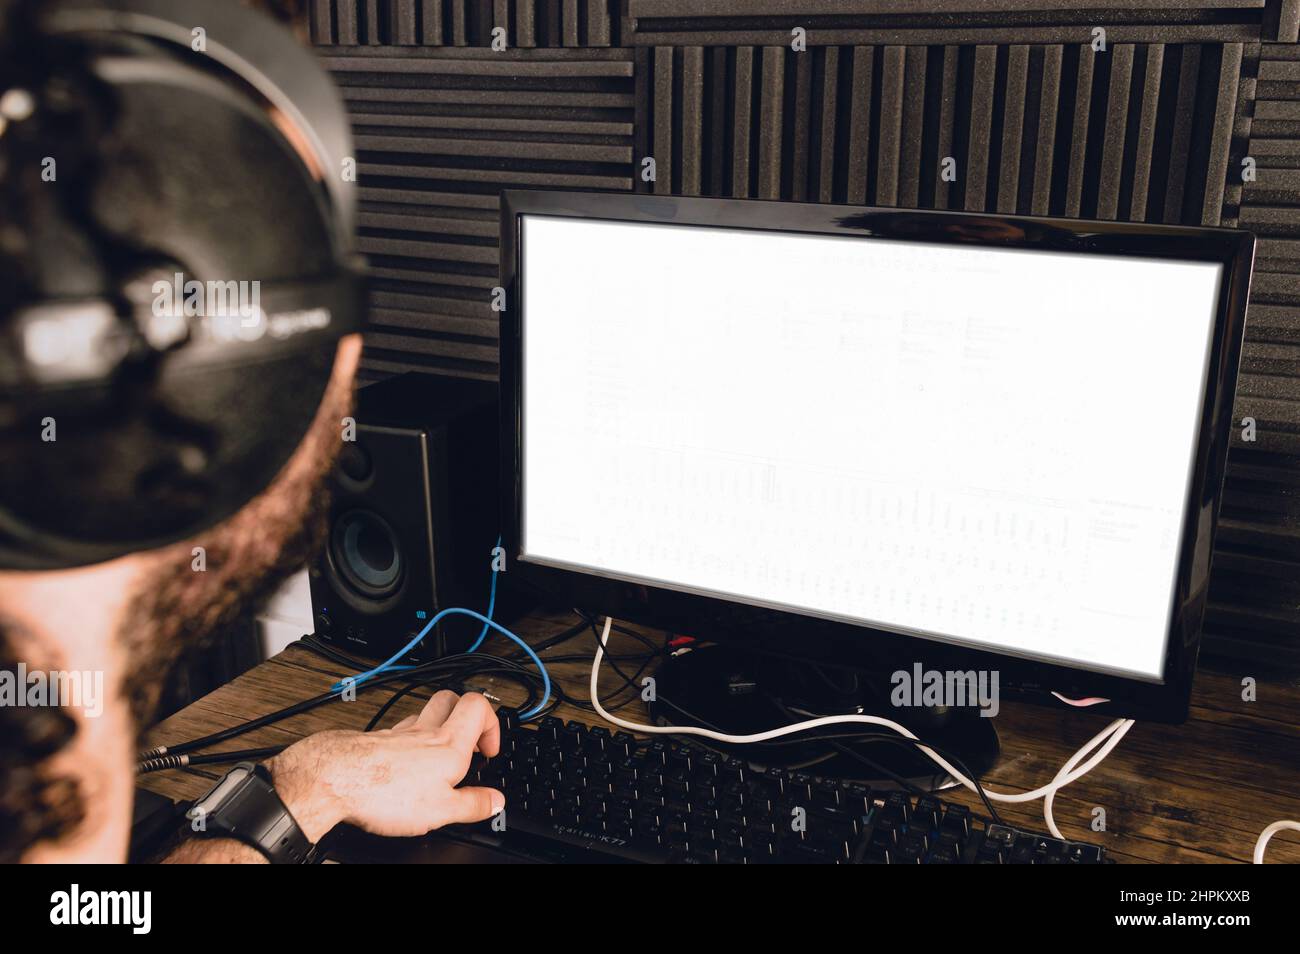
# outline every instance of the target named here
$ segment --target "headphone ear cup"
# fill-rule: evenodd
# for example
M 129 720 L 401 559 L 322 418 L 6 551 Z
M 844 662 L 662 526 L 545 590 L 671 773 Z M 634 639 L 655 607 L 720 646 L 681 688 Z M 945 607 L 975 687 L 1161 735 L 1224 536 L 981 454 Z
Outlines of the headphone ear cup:
M 329 91 L 335 102 L 306 96 L 326 131 L 347 120 L 325 73 L 288 33 L 234 3 L 192 22 L 221 23 L 211 34 L 227 63 L 242 64 L 247 70 L 236 82 L 199 56 L 98 29 L 107 21 L 120 30 L 146 22 L 157 33 L 149 12 L 167 7 L 174 19 L 190 4 L 122 0 L 110 11 L 83 3 L 52 3 L 58 24 L 96 31 L 76 34 L 93 73 L 113 96 L 113 122 L 107 133 L 92 144 L 95 180 L 76 192 L 84 230 L 107 261 L 117 264 L 121 289 L 175 276 L 200 288 L 195 310 L 187 295 L 183 309 L 191 340 L 158 352 L 132 353 L 108 377 L 25 388 L 0 405 L 0 567 L 41 568 L 83 565 L 193 537 L 233 513 L 272 482 L 307 433 L 330 380 L 339 338 L 359 325 L 361 296 L 340 295 L 330 306 L 267 305 L 251 310 L 262 336 L 217 355 L 194 344 L 197 327 L 209 328 L 214 287 L 242 286 L 308 289 L 303 300 L 332 296 L 341 276 L 352 279 L 352 192 L 333 188 L 321 154 L 303 155 L 301 138 L 284 134 L 286 115 L 269 104 L 288 100 L 256 62 L 289 60 L 302 66 L 298 89 L 310 81 Z M 318 334 L 286 331 L 292 320 L 324 314 L 328 327 Z M 75 300 L 78 290 L 45 287 L 40 300 Z M 158 304 L 145 302 L 135 324 L 159 317 Z
M 101 412 L 73 408 L 47 416 L 56 439 L 44 442 L 10 430 L 0 435 L 0 523 L 20 554 L 20 565 L 31 568 L 94 563 L 194 536 L 240 509 L 256 492 L 272 483 L 308 430 L 328 385 L 337 347 L 328 343 L 310 352 L 279 358 L 254 367 L 210 368 L 194 373 L 164 373 L 154 394 L 134 405 L 118 404 L 110 419 Z

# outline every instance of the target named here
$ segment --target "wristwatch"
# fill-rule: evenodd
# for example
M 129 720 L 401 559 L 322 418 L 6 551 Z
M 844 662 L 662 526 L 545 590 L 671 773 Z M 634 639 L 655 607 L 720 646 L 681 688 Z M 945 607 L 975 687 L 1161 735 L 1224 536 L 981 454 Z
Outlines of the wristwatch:
M 195 801 L 188 813 L 194 833 L 200 836 L 233 838 L 258 850 L 273 864 L 307 864 L 316 862 L 317 852 L 275 790 L 270 773 L 263 765 L 245 762 L 237 764 L 203 796 Z

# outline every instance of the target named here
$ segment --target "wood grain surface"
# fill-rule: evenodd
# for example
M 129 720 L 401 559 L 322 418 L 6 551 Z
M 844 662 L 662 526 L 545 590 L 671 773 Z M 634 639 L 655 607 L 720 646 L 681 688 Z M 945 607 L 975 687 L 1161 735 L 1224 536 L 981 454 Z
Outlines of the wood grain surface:
M 1103 844 L 1117 862 L 1249 862 L 1258 833 L 1273 820 L 1300 817 L 1300 672 L 1268 673 L 1253 665 L 1203 662 L 1194 684 L 1189 722 L 1181 726 L 1137 724 L 1101 766 L 1057 795 L 1053 813 L 1065 836 Z M 150 744 L 172 744 L 199 737 L 322 692 L 347 670 L 297 644 L 158 724 L 149 735 Z M 1078 710 L 1059 710 L 1004 701 L 996 721 L 1003 749 L 997 764 L 984 780 L 990 788 L 1018 792 L 1048 782 L 1063 762 L 1108 721 L 1105 717 Z M 211 751 L 253 748 L 288 743 L 324 728 L 362 729 L 393 692 L 392 686 L 359 692 L 355 701 L 331 703 L 216 746 Z M 586 632 L 542 654 L 544 659 L 578 655 L 582 659 L 548 664 L 552 677 L 573 698 L 586 700 L 594 636 Z M 141 786 L 178 800 L 200 796 L 228 766 L 212 765 L 149 774 L 140 778 Z M 577 622 L 572 614 L 538 614 L 517 622 L 515 632 L 535 643 Z M 1006 820 L 1033 831 L 1045 831 L 1040 801 L 998 807 Z M 482 676 L 469 685 L 510 706 L 524 700 L 521 688 L 501 678 Z M 1282 831 L 1270 843 L 1267 861 L 1300 863 L 1300 835 Z M 422 688 L 401 701 L 385 716 L 382 727 L 418 710 L 431 693 Z M 554 714 L 598 725 L 601 720 L 590 711 L 565 704 Z M 645 651 L 634 639 L 615 634 L 611 651 L 631 655 Z M 976 795 L 963 791 L 946 791 L 943 796 L 985 814 Z M 602 700 L 608 700 L 622 682 L 607 666 L 602 673 Z M 1089 828 L 1096 806 L 1105 809 L 1107 831 L 1095 832 Z M 1242 679 L 1256 679 L 1257 701 L 1243 701 Z M 510 649 L 504 640 L 492 639 L 483 651 L 505 653 Z M 645 712 L 638 702 L 620 713 L 638 722 Z M 640 630 L 660 645 L 665 633 Z

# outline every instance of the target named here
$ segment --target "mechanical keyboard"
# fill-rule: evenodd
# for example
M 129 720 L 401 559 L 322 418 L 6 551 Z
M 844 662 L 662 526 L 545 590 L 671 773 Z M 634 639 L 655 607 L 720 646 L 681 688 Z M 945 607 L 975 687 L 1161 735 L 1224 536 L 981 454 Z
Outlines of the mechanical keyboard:
M 896 790 L 876 791 L 866 785 L 756 765 L 697 746 L 666 740 L 641 741 L 630 734 L 547 717 L 535 726 L 518 725 L 513 713 L 503 713 L 501 754 L 489 760 L 476 756 L 464 784 L 497 787 L 506 794 L 505 819 L 444 830 L 450 836 L 536 860 L 671 863 L 760 863 L 1095 864 L 1103 862 L 1103 848 L 1062 840 L 992 823 L 958 804 Z

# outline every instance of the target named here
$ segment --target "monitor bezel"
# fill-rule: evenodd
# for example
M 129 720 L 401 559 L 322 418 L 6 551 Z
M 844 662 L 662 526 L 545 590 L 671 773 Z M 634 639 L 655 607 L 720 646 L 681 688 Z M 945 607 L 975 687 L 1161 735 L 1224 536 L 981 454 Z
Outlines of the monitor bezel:
M 926 210 L 906 210 L 764 200 L 655 196 L 621 193 L 509 190 L 501 193 L 500 267 L 506 305 L 500 316 L 502 542 L 509 561 L 506 579 L 587 610 L 714 641 L 831 666 L 889 672 L 917 664 L 936 670 L 997 670 L 1003 697 L 1060 706 L 1055 692 L 1070 699 L 1103 698 L 1091 711 L 1170 723 L 1185 721 L 1207 603 L 1210 566 L 1233 418 L 1232 413 L 1255 245 L 1255 235 L 1241 230 Z M 1223 266 L 1176 574 L 1162 679 L 1156 682 L 825 618 L 789 609 L 778 609 L 531 561 L 521 550 L 523 491 L 523 303 L 520 222 L 523 215 L 700 226 L 939 243 L 1218 262 Z

